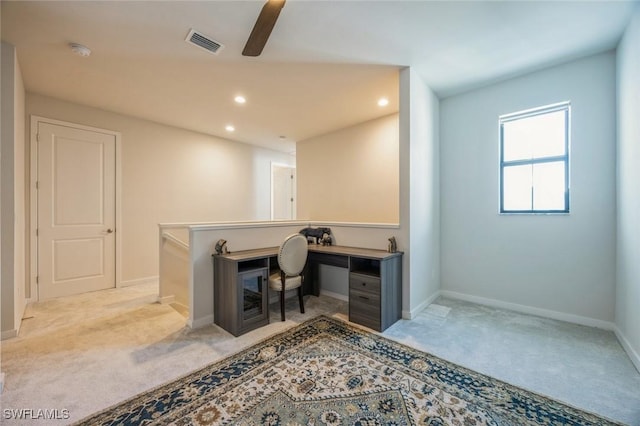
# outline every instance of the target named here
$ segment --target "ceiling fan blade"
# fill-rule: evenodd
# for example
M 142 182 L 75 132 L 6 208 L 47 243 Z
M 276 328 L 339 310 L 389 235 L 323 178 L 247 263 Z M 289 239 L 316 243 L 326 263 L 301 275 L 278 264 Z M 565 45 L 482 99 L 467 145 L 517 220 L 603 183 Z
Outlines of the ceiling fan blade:
M 258 17 L 251 33 L 242 53 L 243 56 L 259 56 L 261 53 L 274 27 L 281 10 L 284 6 L 286 0 L 268 0 L 266 4 L 263 7 Z

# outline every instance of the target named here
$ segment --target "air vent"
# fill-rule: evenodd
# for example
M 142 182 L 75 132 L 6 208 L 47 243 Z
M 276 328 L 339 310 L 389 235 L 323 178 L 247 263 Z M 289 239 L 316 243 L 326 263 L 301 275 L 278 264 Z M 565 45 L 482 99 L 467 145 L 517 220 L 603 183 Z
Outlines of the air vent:
M 211 53 L 215 54 L 219 53 L 217 52 L 225 46 L 215 41 L 209 37 L 193 29 L 191 29 L 185 40 L 190 43 L 201 48 L 206 50 Z

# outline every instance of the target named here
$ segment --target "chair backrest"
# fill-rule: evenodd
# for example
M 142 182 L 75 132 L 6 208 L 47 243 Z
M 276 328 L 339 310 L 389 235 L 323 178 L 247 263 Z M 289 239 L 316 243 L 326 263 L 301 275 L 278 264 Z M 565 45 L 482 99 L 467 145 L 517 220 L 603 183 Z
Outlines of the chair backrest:
M 293 234 L 288 236 L 281 245 L 278 254 L 278 262 L 280 269 L 284 272 L 286 276 L 296 276 L 300 274 L 304 268 L 306 262 L 308 251 L 308 243 L 306 237 L 300 234 Z

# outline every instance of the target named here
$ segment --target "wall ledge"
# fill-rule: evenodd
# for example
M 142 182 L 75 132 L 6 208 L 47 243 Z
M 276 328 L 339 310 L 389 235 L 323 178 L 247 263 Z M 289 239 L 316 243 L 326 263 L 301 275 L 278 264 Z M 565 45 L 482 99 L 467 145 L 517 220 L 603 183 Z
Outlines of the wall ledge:
M 191 231 L 201 231 L 227 229 L 265 228 L 270 227 L 283 227 L 295 225 L 305 226 L 309 226 L 310 222 L 302 220 L 297 221 L 247 221 L 211 222 L 173 223 L 162 223 L 158 225 L 160 229 L 179 228 L 189 229 Z
M 316 220 L 310 222 L 310 226 L 314 226 L 315 227 L 319 226 L 332 227 L 330 226 L 339 227 L 344 227 L 367 228 L 395 229 L 400 229 L 400 225 L 396 223 L 372 223 L 350 222 L 321 221 L 314 221 Z
M 399 229 L 400 225 L 396 223 L 374 223 L 352 222 L 307 220 L 294 220 L 290 221 L 245 221 L 213 222 L 171 223 L 163 223 L 157 224 L 161 230 L 176 228 L 181 228 L 200 231 L 212 230 L 229 229 L 263 228 L 274 227 L 284 227 L 297 225 L 305 227 L 313 227 L 324 226 L 329 227 L 333 226 L 338 227 L 371 228 L 394 229 Z

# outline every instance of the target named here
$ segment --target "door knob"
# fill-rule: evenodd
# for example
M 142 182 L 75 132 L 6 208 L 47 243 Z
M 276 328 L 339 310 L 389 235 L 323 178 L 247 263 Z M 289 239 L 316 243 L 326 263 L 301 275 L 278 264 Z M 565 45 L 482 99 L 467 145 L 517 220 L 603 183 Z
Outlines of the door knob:
M 114 231 L 114 230 L 110 228 L 105 231 L 109 234 L 113 233 Z

